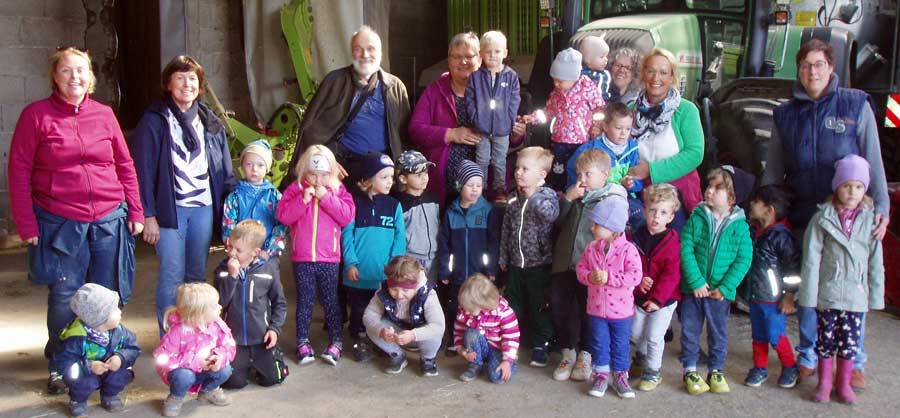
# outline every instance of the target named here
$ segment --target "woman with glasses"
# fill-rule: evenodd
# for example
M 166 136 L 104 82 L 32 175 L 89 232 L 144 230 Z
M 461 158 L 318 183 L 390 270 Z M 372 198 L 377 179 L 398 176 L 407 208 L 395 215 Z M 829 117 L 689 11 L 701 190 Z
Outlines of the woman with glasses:
M 74 47 L 60 48 L 50 56 L 49 82 L 52 93 L 48 98 L 32 103 L 21 112 L 11 143 L 8 170 L 10 204 L 13 218 L 22 241 L 28 243 L 29 277 L 32 282 L 49 287 L 47 327 L 49 337 L 44 353 L 49 362 L 48 394 L 62 394 L 66 389 L 63 372 L 55 360 L 61 349 L 59 334 L 75 317 L 69 305 L 70 298 L 84 283 L 96 283 L 117 292 L 123 305 L 129 301 L 135 268 L 133 235 L 143 232 L 144 217 L 134 165 L 122 131 L 111 108 L 89 98 L 96 84 L 88 53 Z
M 632 133 L 638 143 L 640 162 L 630 170 L 630 175 L 639 180 L 649 180 L 653 183 L 670 183 L 678 189 L 683 204 L 672 225 L 677 231 L 683 223 L 685 218 L 701 200 L 700 179 L 696 169 L 702 161 L 705 143 L 698 109 L 691 101 L 682 98 L 677 84 L 677 61 L 673 54 L 667 50 L 655 48 L 642 60 L 640 73 L 643 87 L 635 100 L 635 117 Z
M 638 80 L 640 57 L 635 50 L 626 47 L 615 51 L 612 55 L 613 58 L 611 67 L 612 83 L 609 90 L 610 94 L 610 102 L 620 102 L 631 105 L 638 96 L 640 89 Z
M 834 51 L 831 45 L 818 39 L 813 39 L 801 46 L 796 57 L 798 76 L 793 88 L 793 97 L 774 110 L 775 127 L 771 134 L 762 184 L 783 184 L 792 194 L 791 209 L 787 215 L 797 237 L 801 237 L 817 206 L 830 196 L 836 162 L 849 154 L 859 155 L 869 162 L 871 183 L 868 190 L 874 202 L 876 216 L 873 239 L 881 240 L 886 233 L 889 221 L 889 198 L 876 121 L 866 93 L 860 90 L 838 87 L 839 81 L 834 71 Z M 817 317 L 815 308 L 799 306 L 798 311 L 800 342 L 797 348 L 801 379 L 813 376 L 819 363 L 815 350 Z M 853 361 L 852 384 L 857 390 L 865 387 L 863 368 L 866 358 L 864 347 L 864 322 L 856 355 Z

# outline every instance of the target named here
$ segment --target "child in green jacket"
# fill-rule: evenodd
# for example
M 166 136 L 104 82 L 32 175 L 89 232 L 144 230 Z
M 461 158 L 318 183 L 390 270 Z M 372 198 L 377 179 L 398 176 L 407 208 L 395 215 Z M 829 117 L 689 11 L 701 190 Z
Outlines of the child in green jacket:
M 680 315 L 682 326 L 682 353 L 680 360 L 685 371 L 684 380 L 688 393 L 695 395 L 710 391 L 717 393 L 726 393 L 730 391 L 723 374 L 728 344 L 728 321 L 730 302 L 734 300 L 736 289 L 749 270 L 752 259 L 752 241 L 744 211 L 737 205 L 747 199 L 752 191 L 755 179 L 753 175 L 733 166 L 723 166 L 712 170 L 707 174 L 708 185 L 704 194 L 704 200 L 694 210 L 680 232 L 682 273 L 681 290 L 683 297 Z M 709 345 L 708 376 L 705 382 L 696 371 L 700 339 L 704 322 L 706 322 Z

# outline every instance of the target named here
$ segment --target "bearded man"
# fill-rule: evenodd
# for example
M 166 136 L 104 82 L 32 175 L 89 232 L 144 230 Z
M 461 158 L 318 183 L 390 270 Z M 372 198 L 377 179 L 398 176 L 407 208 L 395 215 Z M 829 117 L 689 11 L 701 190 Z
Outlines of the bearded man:
M 337 160 L 342 166 L 345 175 L 350 172 L 349 182 L 355 184 L 354 167 L 368 152 L 379 152 L 390 155 L 395 161 L 406 147 L 407 141 L 406 134 L 410 111 L 410 106 L 406 88 L 402 81 L 381 68 L 382 44 L 380 37 L 370 27 L 363 25 L 351 38 L 352 65 L 332 71 L 322 81 L 307 108 L 299 128 L 297 147 L 293 155 L 291 167 L 295 166 L 298 158 L 310 145 L 323 144 L 333 151 Z M 293 169 L 289 171 L 285 185 L 294 179 Z

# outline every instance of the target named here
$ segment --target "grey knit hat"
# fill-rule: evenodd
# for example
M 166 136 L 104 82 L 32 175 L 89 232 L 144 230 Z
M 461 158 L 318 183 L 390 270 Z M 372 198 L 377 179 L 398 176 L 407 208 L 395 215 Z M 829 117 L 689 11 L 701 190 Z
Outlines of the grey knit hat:
M 578 51 L 570 47 L 559 52 L 556 56 L 551 66 L 550 73 L 551 77 L 556 79 L 568 81 L 574 81 L 578 80 L 581 74 L 582 64 L 582 54 Z
M 618 195 L 611 195 L 598 202 L 592 210 L 590 216 L 593 222 L 615 233 L 620 233 L 625 231 L 628 218 L 628 203 L 626 199 Z
M 599 36 L 588 36 L 583 39 L 580 44 L 580 51 L 583 55 L 583 59 L 587 62 L 589 62 L 599 55 L 608 55 L 610 50 L 609 44 L 605 41 L 606 33 L 604 33 Z
M 455 184 L 457 191 L 461 191 L 462 189 L 469 180 L 474 177 L 480 177 L 484 179 L 484 174 L 480 167 L 475 163 L 469 160 L 462 160 L 457 168 L 455 175 Z
M 70 300 L 70 307 L 85 326 L 92 328 L 96 328 L 106 323 L 113 309 L 117 308 L 119 303 L 119 295 L 115 292 L 100 285 L 92 283 L 88 283 L 79 288 Z

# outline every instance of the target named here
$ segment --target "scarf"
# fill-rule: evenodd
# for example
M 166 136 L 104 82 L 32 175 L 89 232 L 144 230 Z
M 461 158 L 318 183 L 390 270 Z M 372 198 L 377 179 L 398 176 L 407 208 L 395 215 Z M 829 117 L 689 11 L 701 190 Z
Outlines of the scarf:
M 637 108 L 635 120 L 635 125 L 632 129 L 632 135 L 639 143 L 662 132 L 670 124 L 674 113 L 680 105 L 681 99 L 681 93 L 676 89 L 670 88 L 666 98 L 659 104 L 654 106 L 649 104 L 645 95 L 645 91 L 641 92 L 636 100 Z
M 842 230 L 849 239 L 852 233 L 854 223 L 857 217 L 860 212 L 860 208 L 858 207 L 853 209 L 839 209 L 838 212 L 839 216 L 839 220 L 841 224 Z
M 87 334 L 87 339 L 92 342 L 100 346 L 105 347 L 109 344 L 110 340 L 109 333 L 96 330 L 85 325 L 84 328 Z
M 178 122 L 182 130 L 183 141 L 188 151 L 192 153 L 196 150 L 200 141 L 191 123 L 198 117 L 198 101 L 195 99 L 188 111 L 182 112 L 171 97 L 167 96 L 164 100 L 164 102 L 175 118 Z
M 627 149 L 628 145 L 627 139 L 623 144 L 617 144 L 613 142 L 604 134 L 601 137 L 604 144 L 608 148 L 615 154 L 616 158 L 620 157 Z

